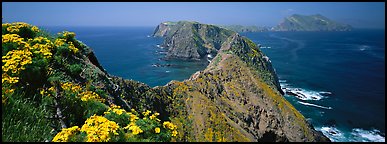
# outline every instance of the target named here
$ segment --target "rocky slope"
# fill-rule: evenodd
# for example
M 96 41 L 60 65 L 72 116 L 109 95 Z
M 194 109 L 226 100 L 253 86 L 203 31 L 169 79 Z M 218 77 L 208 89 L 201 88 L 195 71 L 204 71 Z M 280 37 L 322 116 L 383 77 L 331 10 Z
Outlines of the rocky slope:
M 295 14 L 286 18 L 278 25 L 273 28 L 274 31 L 348 31 L 352 30 L 352 26 L 345 24 L 341 24 L 332 20 L 329 19 L 319 14 L 306 16 L 307 15 L 303 15 Z
M 108 106 L 114 104 L 120 106 L 128 112 L 135 110 L 143 111 L 148 110 L 160 112 L 160 121 L 170 121 L 176 125 L 178 133 L 170 140 L 175 141 L 276 141 L 280 142 L 289 141 L 330 141 L 324 136 L 315 130 L 295 108 L 283 98 L 276 74 L 269 60 L 252 41 L 233 32 L 214 26 L 195 23 L 178 22 L 179 27 L 159 26 L 157 31 L 164 31 L 154 35 L 166 36 L 167 44 L 177 47 L 171 47 L 172 51 L 182 52 L 188 49 L 178 50 L 182 45 L 186 48 L 196 42 L 207 46 L 204 50 L 210 49 L 217 54 L 205 70 L 197 72 L 184 82 L 172 81 L 166 85 L 152 88 L 143 83 L 110 75 L 101 66 L 90 48 L 74 38 L 75 34 L 65 33 L 57 38 L 46 37 L 60 45 L 51 50 L 53 58 L 45 59 L 49 62 L 45 69 L 40 69 L 41 74 L 24 78 L 20 76 L 20 82 L 5 86 L 16 89 L 13 94 L 4 93 L 7 89 L 3 89 L 3 120 L 3 137 L 8 141 L 13 139 L 11 135 L 34 135 L 26 141 L 38 141 L 50 140 L 62 129 L 73 126 L 80 126 L 91 116 L 105 114 Z M 70 82 L 78 85 L 83 89 L 96 92 L 103 100 L 82 102 L 81 100 L 73 98 L 74 94 L 56 87 L 57 91 L 50 96 L 46 96 L 45 92 L 39 90 L 55 86 L 57 82 Z M 19 118 L 20 105 L 15 104 L 13 99 L 18 97 L 34 104 L 27 109 L 40 109 L 43 105 L 46 116 L 32 113 Z M 51 128 L 40 129 L 44 139 L 34 139 L 40 134 L 35 132 L 36 119 L 45 121 L 39 123 Z M 182 55 L 175 53 L 170 54 L 178 58 L 187 58 L 187 54 L 197 58 L 201 57 L 199 47 L 189 49 L 199 50 Z M 115 139 L 120 142 L 135 136 L 137 141 L 147 138 L 141 134 L 137 136 L 130 135 L 120 132 L 118 136 L 125 135 L 120 139 Z M 9 25 L 3 25 L 3 33 L 11 33 L 8 29 Z M 33 68 L 24 70 L 29 74 L 34 73 Z M 23 127 L 14 134 L 12 129 Z M 69 44 L 63 44 L 58 43 L 61 39 Z M 3 53 L 6 43 L 3 37 Z M 74 69 L 75 65 L 80 65 L 81 69 Z M 184 40 L 180 45 L 180 38 Z M 74 47 L 78 49 L 73 53 Z M 153 139 L 146 139 L 147 142 Z M 122 124 L 116 119 L 118 124 Z M 13 120 L 16 124 L 11 124 Z M 31 80 L 27 78 L 36 78 Z

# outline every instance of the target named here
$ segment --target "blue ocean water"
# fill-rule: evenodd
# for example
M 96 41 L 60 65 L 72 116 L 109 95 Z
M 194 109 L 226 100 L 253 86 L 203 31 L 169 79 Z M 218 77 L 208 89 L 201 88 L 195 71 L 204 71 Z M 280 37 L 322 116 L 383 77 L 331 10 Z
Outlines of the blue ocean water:
M 309 119 L 316 129 L 320 130 L 333 141 L 385 141 L 385 40 L 384 30 L 355 30 L 350 32 L 276 32 L 244 33 L 240 34 L 252 39 L 256 43 L 262 46 L 261 50 L 270 58 L 275 69 L 280 79 L 281 87 L 295 92 L 299 92 L 305 95 L 305 97 L 299 98 L 289 95 L 285 95 L 285 98 L 293 104 L 305 117 Z
M 156 38 L 151 36 L 154 30 L 154 27 L 71 27 L 45 26 L 44 29 L 53 34 L 64 31 L 71 31 L 76 33 L 76 38 L 86 44 L 93 49 L 101 65 L 111 74 L 122 77 L 126 79 L 131 79 L 145 83 L 153 87 L 156 86 L 161 86 L 166 84 L 172 80 L 176 80 L 181 81 L 190 77 L 195 72 L 204 69 L 208 63 L 200 61 L 187 62 L 175 60 L 165 61 L 160 59 L 164 57 L 163 49 L 156 46 L 162 43 L 163 39 L 161 38 Z
M 334 141 L 385 141 L 385 54 L 384 30 L 357 30 L 349 32 L 272 32 L 240 33 L 262 46 L 262 51 L 269 56 L 280 79 L 281 86 L 292 91 L 302 93 L 305 97 L 299 98 L 289 95 L 284 95 L 315 127 Z M 151 37 L 154 27 L 43 27 L 54 34 L 64 30 L 72 31 L 77 34 L 76 38 L 82 41 L 93 49 L 99 61 L 108 72 L 114 75 L 143 82 L 151 86 L 163 86 L 171 80 L 183 80 L 189 78 L 193 73 L 206 67 L 207 62 L 160 61 L 163 56 L 162 49 L 156 46 L 161 43 L 163 39 Z M 165 67 L 156 67 L 154 66 L 169 64 Z

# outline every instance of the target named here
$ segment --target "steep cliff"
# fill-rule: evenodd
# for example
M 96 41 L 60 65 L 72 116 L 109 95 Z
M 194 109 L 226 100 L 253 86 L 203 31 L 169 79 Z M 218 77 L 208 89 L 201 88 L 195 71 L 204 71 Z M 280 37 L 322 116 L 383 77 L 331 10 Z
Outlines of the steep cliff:
M 168 49 L 167 53 L 166 58 L 174 58 L 196 60 L 204 58 L 210 53 L 213 57 L 220 48 L 221 44 L 230 36 L 236 32 L 217 27 L 213 25 L 201 24 L 197 22 L 184 21 L 180 21 L 173 25 L 165 25 L 165 23 L 161 23 L 154 32 L 154 36 L 164 36 L 164 41 L 162 46 Z
M 348 31 L 352 30 L 352 26 L 345 24 L 341 24 L 332 20 L 329 19 L 319 14 L 307 16 L 303 15 L 295 14 L 286 18 L 278 25 L 273 28 L 274 31 Z
M 4 141 L 155 141 L 330 141 L 326 137 L 313 129 L 293 106 L 282 97 L 277 78 L 269 60 L 254 43 L 234 32 L 224 30 L 215 26 L 193 23 L 177 22 L 178 27 L 163 30 L 158 26 L 159 35 L 165 35 L 174 40 L 174 45 L 179 45 L 181 33 L 178 31 L 190 32 L 194 31 L 199 33 L 203 42 L 209 45 L 206 49 L 214 49 L 216 55 L 206 69 L 195 73 L 189 79 L 182 82 L 172 81 L 166 85 L 152 88 L 143 83 L 110 75 L 101 66 L 90 48 L 76 39 L 74 33 L 64 32 L 54 37 L 50 36 L 27 24 L 3 24 L 3 77 L 2 114 L 3 120 L 2 137 Z M 23 59 L 19 62 L 26 68 L 16 69 L 15 74 L 12 69 L 20 67 L 14 54 L 20 54 Z M 190 35 L 192 40 L 196 34 L 195 34 L 182 36 L 185 41 L 184 45 L 190 45 Z M 99 120 L 102 128 L 94 129 Z M 27 30 L 28 34 L 24 35 Z

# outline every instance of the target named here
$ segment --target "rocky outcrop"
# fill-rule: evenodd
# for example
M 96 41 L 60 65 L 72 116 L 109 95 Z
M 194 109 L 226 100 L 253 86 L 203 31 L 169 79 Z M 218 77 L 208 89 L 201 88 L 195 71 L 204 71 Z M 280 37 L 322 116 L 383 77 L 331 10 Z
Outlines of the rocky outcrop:
M 329 19 L 319 14 L 307 16 L 303 15 L 295 14 L 291 16 L 286 18 L 278 25 L 273 28 L 274 31 L 348 31 L 352 30 L 352 26 L 345 24 L 341 24 L 332 20 Z
M 162 46 L 168 49 L 167 53 L 166 58 L 173 58 L 193 60 L 198 60 L 204 58 L 209 54 L 214 56 L 220 48 L 221 44 L 230 36 L 235 33 L 235 32 L 218 27 L 213 25 L 201 24 L 197 22 L 180 21 L 173 25 L 166 25 L 167 22 L 161 23 L 156 29 L 153 35 L 156 36 L 164 36 L 164 41 Z
M 177 24 L 174 22 L 162 22 L 164 23 L 160 23 L 156 28 L 153 34 L 154 37 L 163 37 L 167 35 L 170 30 L 171 32 L 171 27 L 172 27 Z

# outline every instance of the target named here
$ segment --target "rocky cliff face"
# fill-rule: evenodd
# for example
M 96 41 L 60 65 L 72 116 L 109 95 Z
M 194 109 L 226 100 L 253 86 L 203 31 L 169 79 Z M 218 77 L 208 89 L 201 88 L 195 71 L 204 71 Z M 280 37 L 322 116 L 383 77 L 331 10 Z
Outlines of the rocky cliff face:
M 331 20 L 319 14 L 307 16 L 303 15 L 295 14 L 291 16 L 284 19 L 280 24 L 273 28 L 274 31 L 349 31 L 353 29 L 350 25 L 342 24 L 339 23 Z
M 165 23 L 161 23 L 155 31 L 153 35 L 156 36 L 163 36 L 165 39 L 162 46 L 168 49 L 166 58 L 174 58 L 194 60 L 198 60 L 204 58 L 210 53 L 213 57 L 220 48 L 221 44 L 231 35 L 235 33 L 235 32 L 228 30 L 212 25 L 202 24 L 195 22 L 184 21 L 180 21 L 173 25 L 165 25 Z

